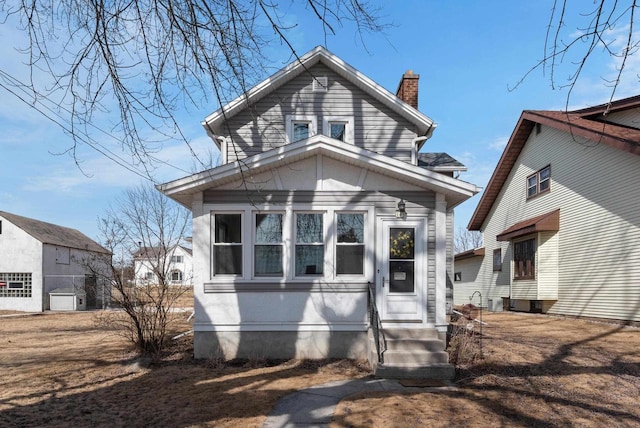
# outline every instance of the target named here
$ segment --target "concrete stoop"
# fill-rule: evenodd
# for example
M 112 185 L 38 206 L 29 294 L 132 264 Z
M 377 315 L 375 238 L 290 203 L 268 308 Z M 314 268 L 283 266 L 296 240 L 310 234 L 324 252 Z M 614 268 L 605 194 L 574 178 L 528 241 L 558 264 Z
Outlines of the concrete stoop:
M 448 354 L 445 349 L 445 342 L 438 337 L 438 332 L 434 329 L 385 329 L 384 333 L 386 345 L 386 349 L 383 353 L 384 364 L 379 364 L 371 330 L 369 334 L 370 347 L 369 358 L 375 376 L 379 378 L 400 379 L 428 379 L 451 380 L 455 377 L 455 367 L 448 362 Z

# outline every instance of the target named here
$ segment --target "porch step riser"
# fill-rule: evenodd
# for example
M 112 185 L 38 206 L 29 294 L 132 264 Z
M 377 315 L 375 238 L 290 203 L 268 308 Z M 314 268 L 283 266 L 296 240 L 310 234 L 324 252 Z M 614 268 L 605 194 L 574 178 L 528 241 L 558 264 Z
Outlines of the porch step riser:
M 445 343 L 438 339 L 421 340 L 419 339 L 388 339 L 386 342 L 388 350 L 409 351 L 420 351 L 437 352 L 445 350 Z
M 387 350 L 384 354 L 384 361 L 385 365 L 414 365 L 418 366 L 422 365 L 439 364 L 446 364 L 449 362 L 447 353 L 443 351 L 435 352 L 413 351 L 409 352 L 405 351 L 397 351 Z
M 402 340 L 413 339 L 424 340 L 439 339 L 437 330 L 433 329 L 390 329 L 386 328 L 383 330 L 386 340 L 392 340 L 397 339 Z
M 428 379 L 451 380 L 455 377 L 455 367 L 449 364 L 411 367 L 405 367 L 387 366 L 385 362 L 385 365 L 379 365 L 375 368 L 374 375 L 379 378 L 398 379 Z

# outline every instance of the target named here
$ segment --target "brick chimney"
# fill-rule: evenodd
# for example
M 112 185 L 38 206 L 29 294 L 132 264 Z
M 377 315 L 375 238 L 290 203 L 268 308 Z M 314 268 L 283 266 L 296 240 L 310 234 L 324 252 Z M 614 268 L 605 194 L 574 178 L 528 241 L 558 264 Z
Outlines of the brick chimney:
M 403 75 L 399 84 L 396 94 L 396 96 L 416 109 L 418 109 L 418 85 L 419 75 L 413 73 L 413 70 L 407 70 Z

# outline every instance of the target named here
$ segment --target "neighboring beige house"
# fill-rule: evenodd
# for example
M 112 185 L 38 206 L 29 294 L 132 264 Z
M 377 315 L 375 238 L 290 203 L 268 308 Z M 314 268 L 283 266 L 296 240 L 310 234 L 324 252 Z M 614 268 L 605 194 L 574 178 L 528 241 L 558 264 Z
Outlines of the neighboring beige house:
M 175 245 L 165 253 L 160 247 L 142 247 L 133 255 L 134 265 L 135 285 L 158 284 L 157 272 L 163 272 L 166 276 L 170 285 L 191 286 L 193 277 L 192 256 L 192 250 L 182 245 Z
M 482 285 L 476 282 L 481 267 L 485 256 L 485 249 L 483 247 L 465 251 L 454 255 L 453 295 L 453 301 L 454 305 L 458 306 L 470 303 L 476 305 L 480 304 L 479 296 L 473 294 L 476 292 L 482 293 Z M 494 303 L 488 304 L 486 299 L 482 295 L 482 300 L 483 306 L 487 305 L 492 307 Z
M 493 302 L 493 309 L 501 309 L 501 298 L 508 297 L 513 310 L 587 317 L 640 321 L 640 165 L 640 95 L 608 104 L 569 112 L 551 111 L 524 111 L 521 116 L 487 187 L 468 225 L 469 230 L 479 230 L 483 232 L 485 254 L 475 283 L 481 285 L 483 296 Z
M 80 307 L 94 308 L 106 306 L 109 290 L 104 289 L 110 285 L 101 280 L 110 273 L 111 253 L 91 239 L 76 230 L 0 211 L 0 310 L 39 312 L 49 309 L 50 298 L 49 293 L 54 291 L 69 295 L 76 293 L 84 295 L 85 301 L 78 302 Z
M 160 191 L 193 211 L 195 323 L 194 351 L 197 358 L 206 358 L 221 352 L 224 357 L 314 358 L 337 357 L 370 358 L 379 370 L 404 367 L 403 376 L 416 375 L 426 367 L 431 376 L 453 376 L 444 347 L 447 300 L 451 298 L 453 208 L 479 191 L 475 186 L 452 177 L 466 168 L 445 154 L 418 153 L 435 129 L 435 123 L 417 110 L 418 75 L 405 72 L 395 96 L 322 47 L 316 48 L 206 118 L 202 126 L 221 150 L 223 165 L 159 186 Z M 378 326 L 382 325 L 389 351 L 376 347 L 366 334 L 380 338 Z M 413 335 L 417 340 L 403 342 L 394 340 Z M 420 342 L 423 350 L 402 347 Z M 375 306 L 378 316 L 367 311 Z M 368 301 L 369 289 L 376 299 Z

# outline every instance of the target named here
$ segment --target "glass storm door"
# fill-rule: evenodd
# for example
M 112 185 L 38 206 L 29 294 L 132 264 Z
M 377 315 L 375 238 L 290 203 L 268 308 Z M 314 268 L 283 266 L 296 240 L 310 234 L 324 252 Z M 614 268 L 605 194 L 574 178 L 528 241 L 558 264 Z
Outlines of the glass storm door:
M 423 226 L 421 221 L 404 221 L 381 219 L 379 228 L 381 241 L 378 247 L 380 256 L 378 270 L 379 286 L 378 291 L 381 298 L 382 319 L 389 321 L 422 321 L 423 311 L 422 297 L 425 284 L 423 268 L 425 256 L 424 251 Z

